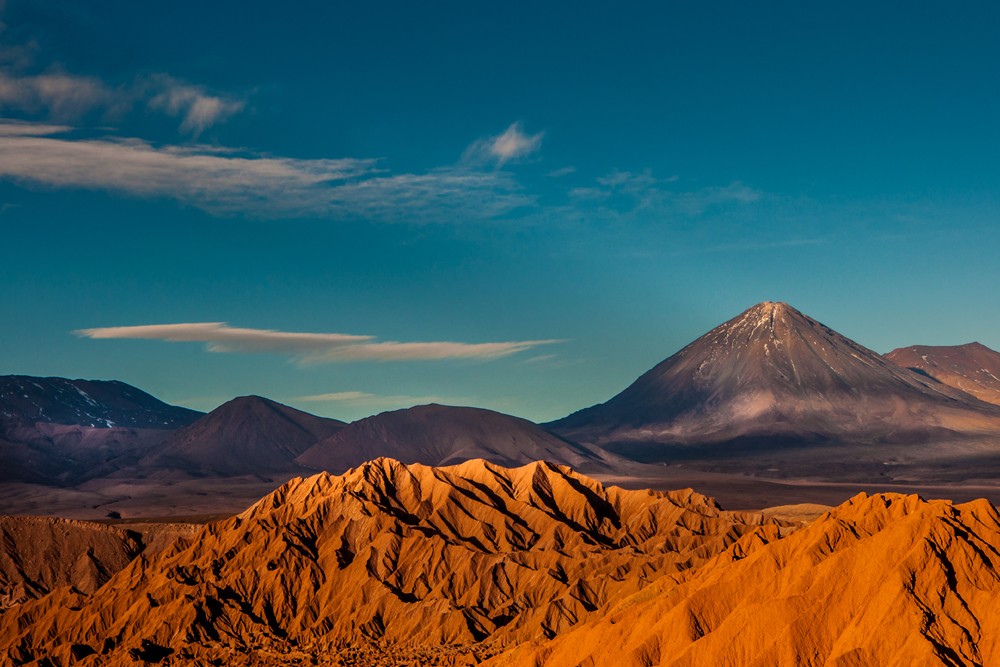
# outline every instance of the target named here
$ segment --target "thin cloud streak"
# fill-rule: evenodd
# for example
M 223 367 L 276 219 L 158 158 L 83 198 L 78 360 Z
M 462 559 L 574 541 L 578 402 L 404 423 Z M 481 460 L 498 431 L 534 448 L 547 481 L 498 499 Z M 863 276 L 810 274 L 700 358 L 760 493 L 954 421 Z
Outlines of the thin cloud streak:
M 683 190 L 676 187 L 677 178 L 673 177 L 665 179 L 655 177 L 648 171 L 641 172 L 615 171 L 596 179 L 596 185 L 571 189 L 569 193 L 570 200 L 578 205 L 597 206 L 599 210 L 618 213 L 644 211 L 670 211 L 696 218 L 711 209 L 734 205 L 738 206 L 751 204 L 761 200 L 762 193 L 738 181 L 722 186 L 709 186 L 694 190 Z
M 367 392 L 357 391 L 342 391 L 329 393 L 310 395 L 296 397 L 290 400 L 306 402 L 326 402 L 355 401 L 367 399 L 376 398 L 376 395 Z
M 535 198 L 521 193 L 519 184 L 508 174 L 455 168 L 441 169 L 422 174 L 385 174 L 375 159 L 294 159 L 202 146 L 158 146 L 136 139 L 102 138 L 75 139 L 64 135 L 71 129 L 60 125 L 0 121 L 0 177 L 45 186 L 105 190 L 134 196 L 171 198 L 219 215 L 244 214 L 255 217 L 320 215 L 343 219 L 351 217 L 375 218 L 387 222 L 431 223 L 489 219 L 532 204 Z
M 799 238 L 768 241 L 753 241 L 737 242 L 700 247 L 695 247 L 672 251 L 669 255 L 675 257 L 704 254 L 735 252 L 742 252 L 786 248 L 793 248 L 823 245 L 829 241 L 825 236 L 816 238 Z
M 446 341 L 418 342 L 376 341 L 375 336 L 332 333 L 304 333 L 232 327 L 223 322 L 210 322 L 110 327 L 82 329 L 74 332 L 78 336 L 94 339 L 141 339 L 174 342 L 204 342 L 208 351 L 223 353 L 274 353 L 290 355 L 302 364 L 311 364 L 356 361 L 373 361 L 474 360 L 489 360 L 505 357 L 540 346 L 563 342 L 558 340 L 540 340 L 476 343 L 450 342 Z
M 58 72 L 35 75 L 21 76 L 0 73 L 0 108 L 11 109 L 33 113 L 44 113 L 53 118 L 60 119 L 75 118 L 96 108 L 101 108 L 107 113 L 118 113 L 132 105 L 133 96 L 123 89 L 114 89 L 97 78 L 78 76 Z
M 331 403 L 346 407 L 370 409 L 405 408 L 433 403 L 448 405 L 476 405 L 479 401 L 473 398 L 450 397 L 434 395 L 382 395 L 359 391 L 346 391 L 324 394 L 311 395 L 289 398 L 288 402 L 319 403 Z
M 492 152 L 500 136 L 475 141 L 458 164 L 420 173 L 388 173 L 379 158 L 300 159 L 200 144 L 157 145 L 135 138 L 79 136 L 85 134 L 66 125 L 0 120 L 0 178 L 43 187 L 101 190 L 135 197 L 171 199 L 218 216 L 242 216 L 267 219 L 305 217 L 426 225 L 497 221 L 530 224 L 601 223 L 626 224 L 637 216 L 692 219 L 757 203 L 764 194 L 739 182 L 693 190 L 678 188 L 674 178 L 660 179 L 646 172 L 614 171 L 586 185 L 568 189 L 565 204 L 541 204 L 538 195 L 526 190 L 514 173 L 500 168 Z M 541 139 L 540 133 L 527 140 L 519 129 L 517 137 L 497 148 L 505 158 L 520 154 Z

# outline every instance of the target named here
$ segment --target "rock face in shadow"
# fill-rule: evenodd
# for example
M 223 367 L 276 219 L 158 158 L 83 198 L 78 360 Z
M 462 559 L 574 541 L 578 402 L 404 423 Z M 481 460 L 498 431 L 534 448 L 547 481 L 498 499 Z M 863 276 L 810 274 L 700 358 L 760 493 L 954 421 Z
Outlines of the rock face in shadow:
M 0 516 L 0 611 L 42 596 L 58 588 L 70 586 L 85 594 L 93 593 L 114 574 L 124 568 L 144 547 L 136 535 L 111 527 L 91 523 L 52 518 L 34 517 Z
M 897 443 L 925 442 L 934 439 L 1000 434 L 1000 410 L 930 378 L 898 366 L 783 303 L 763 302 L 716 328 L 649 371 L 608 402 L 588 408 L 545 426 L 570 440 L 595 444 L 640 460 L 655 461 L 669 458 L 672 446 L 682 449 L 717 443 L 781 443 L 795 445 L 812 442 Z
M 303 470 L 293 460 L 315 443 L 342 429 L 346 424 L 337 420 L 318 417 L 258 396 L 248 396 L 234 399 L 217 408 L 194 423 L 174 433 L 139 462 L 139 469 L 151 472 L 174 470 L 199 475 L 221 476 L 260 475 Z
M 601 620 L 581 625 L 550 643 L 526 645 L 491 662 L 491 666 L 544 664 L 553 667 L 585 664 L 630 667 L 697 665 L 793 666 L 798 665 L 1000 665 L 1000 520 L 995 507 L 982 500 L 961 505 L 894 494 L 860 495 L 784 539 L 773 541 L 748 535 L 701 568 L 675 579 L 664 578 L 618 605 L 609 607 Z
M 944 384 L 967 393 L 984 402 L 1000 405 L 1000 353 L 976 342 L 954 346 L 914 346 L 895 349 L 884 356 L 898 365 L 926 375 Z
M 93 653 L 96 665 L 126 665 L 168 657 L 183 664 L 298 664 L 315 656 L 326 664 L 464 664 L 519 642 L 555 636 L 664 575 L 677 574 L 708 560 L 751 532 L 778 538 L 782 528 L 760 514 L 725 513 L 710 499 L 688 490 L 665 493 L 607 488 L 564 467 L 538 462 L 512 470 L 477 460 L 441 469 L 380 458 L 337 477 L 325 473 L 293 480 L 231 520 L 207 525 L 199 535 L 153 557 L 140 556 L 89 597 L 65 588 L 0 617 L 0 655 L 20 665 L 48 659 L 69 663 L 74 652 Z
M 607 465 L 598 452 L 566 441 L 526 420 L 484 409 L 431 404 L 387 412 L 357 421 L 313 446 L 296 459 L 298 463 L 317 469 L 338 473 L 379 457 L 393 458 L 404 463 L 419 463 L 436 466 L 445 466 L 479 458 L 504 466 L 516 466 L 538 460 L 545 460 L 572 467 L 577 470 L 592 471 Z

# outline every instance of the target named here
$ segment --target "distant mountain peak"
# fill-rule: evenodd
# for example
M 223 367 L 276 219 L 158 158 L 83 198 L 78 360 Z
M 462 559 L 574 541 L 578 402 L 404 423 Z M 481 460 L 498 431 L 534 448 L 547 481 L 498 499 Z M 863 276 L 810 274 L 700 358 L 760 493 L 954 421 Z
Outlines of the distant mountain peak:
M 632 445 L 638 443 L 686 445 L 724 442 L 745 438 L 773 440 L 874 442 L 889 438 L 899 441 L 921 440 L 955 431 L 1000 431 L 1000 414 L 960 391 L 904 369 L 783 302 L 766 301 L 755 305 L 708 332 L 637 379 L 633 384 L 605 403 L 581 411 L 548 425 L 556 432 L 572 440 L 607 446 L 614 451 L 644 458 L 652 453 L 644 444 L 640 456 Z
M 741 334 L 747 340 L 762 338 L 780 339 L 803 329 L 814 329 L 829 334 L 835 334 L 832 330 L 786 303 L 767 301 L 759 303 L 732 319 L 717 327 L 707 335 L 716 341 L 723 338 L 729 340 L 735 335 L 738 341 Z
M 756 312 L 762 314 L 771 315 L 782 314 L 788 312 L 792 312 L 802 314 L 797 310 L 785 302 L 777 301 L 763 301 L 749 308 L 746 312 Z

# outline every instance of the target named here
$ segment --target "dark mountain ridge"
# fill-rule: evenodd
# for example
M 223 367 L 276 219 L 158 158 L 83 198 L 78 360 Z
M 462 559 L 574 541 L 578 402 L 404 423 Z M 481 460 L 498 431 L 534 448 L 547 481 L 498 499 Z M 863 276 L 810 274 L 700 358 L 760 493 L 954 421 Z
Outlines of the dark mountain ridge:
M 391 457 L 403 462 L 438 466 L 449 465 L 480 458 L 505 466 L 523 465 L 536 460 L 545 460 L 587 471 L 599 470 L 607 464 L 600 452 L 567 441 L 526 420 L 485 409 L 431 404 L 383 413 L 357 421 L 308 449 L 296 461 L 311 468 L 340 473 L 377 457 Z
M 120 381 L 107 381 L 9 375 L 0 377 L 0 420 L 12 420 L 28 423 L 37 422 L 76 425 L 97 428 L 126 427 L 131 428 L 174 429 L 188 425 L 201 417 L 203 413 L 181 407 L 170 405 L 137 388 Z
M 0 376 L 0 480 L 65 485 L 106 474 L 133 463 L 150 447 L 163 440 L 174 430 L 197 420 L 203 413 L 165 403 L 145 392 L 120 381 L 69 380 L 62 377 Z

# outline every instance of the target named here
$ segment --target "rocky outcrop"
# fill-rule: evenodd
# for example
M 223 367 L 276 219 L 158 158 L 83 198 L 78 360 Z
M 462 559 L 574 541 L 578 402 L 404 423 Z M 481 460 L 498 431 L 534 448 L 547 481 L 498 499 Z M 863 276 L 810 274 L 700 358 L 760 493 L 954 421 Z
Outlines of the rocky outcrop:
M 608 608 L 601 618 L 582 624 L 552 642 L 522 646 L 488 664 L 493 665 L 609 665 L 628 667 L 699 665 L 839 665 L 939 665 L 968 666 L 1000 664 L 1000 516 L 986 500 L 959 505 L 894 494 L 860 495 L 783 540 L 768 540 L 767 529 L 746 536 L 698 570 L 664 577 L 638 594 Z

